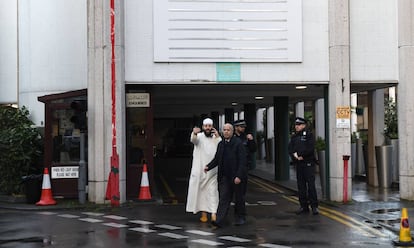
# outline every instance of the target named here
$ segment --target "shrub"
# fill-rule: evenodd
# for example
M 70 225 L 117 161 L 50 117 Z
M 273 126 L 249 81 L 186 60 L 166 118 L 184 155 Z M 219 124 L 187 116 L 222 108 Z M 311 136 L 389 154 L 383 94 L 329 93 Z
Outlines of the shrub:
M 36 162 L 40 159 L 42 152 L 42 139 L 37 129 L 33 127 L 33 123 L 29 118 L 29 111 L 24 107 L 19 109 L 8 106 L 0 106 L 0 173 L 1 177 L 0 184 L 0 192 L 8 194 L 17 194 L 21 193 L 21 188 L 22 176 L 35 173 L 39 173 L 39 169 L 36 165 Z

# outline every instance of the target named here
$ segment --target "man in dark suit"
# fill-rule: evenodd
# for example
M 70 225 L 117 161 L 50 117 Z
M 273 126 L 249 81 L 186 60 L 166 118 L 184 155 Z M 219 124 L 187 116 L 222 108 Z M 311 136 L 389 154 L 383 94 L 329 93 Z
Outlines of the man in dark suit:
M 223 140 L 218 144 L 217 151 L 213 159 L 205 168 L 206 172 L 217 166 L 218 166 L 218 180 L 219 202 L 216 221 L 212 221 L 212 225 L 216 227 L 221 227 L 224 220 L 227 214 L 234 194 L 235 198 L 235 225 L 243 225 L 246 221 L 245 195 L 240 183 L 247 179 L 247 168 L 246 151 L 241 141 L 233 136 L 234 130 L 232 124 L 226 123 L 223 128 Z

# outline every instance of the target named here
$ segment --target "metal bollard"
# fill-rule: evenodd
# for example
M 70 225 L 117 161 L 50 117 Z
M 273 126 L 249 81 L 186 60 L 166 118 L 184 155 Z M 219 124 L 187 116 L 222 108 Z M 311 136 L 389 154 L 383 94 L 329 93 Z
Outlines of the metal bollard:
M 343 193 L 343 203 L 346 203 L 348 199 L 347 200 L 348 190 L 348 163 L 350 156 L 351 155 L 343 155 L 344 168 L 344 172 Z

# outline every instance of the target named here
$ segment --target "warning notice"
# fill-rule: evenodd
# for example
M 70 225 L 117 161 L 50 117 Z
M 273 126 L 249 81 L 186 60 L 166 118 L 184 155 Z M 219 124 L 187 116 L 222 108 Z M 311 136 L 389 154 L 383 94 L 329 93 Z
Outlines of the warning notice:
M 341 106 L 336 108 L 336 127 L 339 128 L 350 128 L 350 124 L 351 110 L 349 106 Z
M 79 174 L 79 168 L 78 166 L 68 167 L 70 166 L 66 166 L 64 167 L 51 167 L 51 177 L 52 179 L 71 178 L 78 178 Z

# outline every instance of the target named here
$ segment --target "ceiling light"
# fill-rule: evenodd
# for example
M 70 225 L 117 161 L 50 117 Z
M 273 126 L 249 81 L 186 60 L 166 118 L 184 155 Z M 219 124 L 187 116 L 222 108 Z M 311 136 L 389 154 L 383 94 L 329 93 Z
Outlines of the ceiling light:
M 231 105 L 234 106 L 238 105 L 238 103 L 236 102 L 232 102 Z
M 261 100 L 265 98 L 262 96 L 255 96 L 256 101 L 257 100 Z
M 305 89 L 308 87 L 305 85 L 299 85 L 295 87 L 295 88 L 299 90 Z

